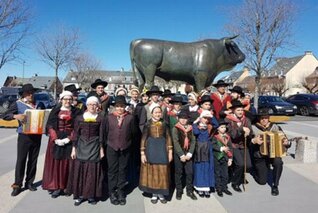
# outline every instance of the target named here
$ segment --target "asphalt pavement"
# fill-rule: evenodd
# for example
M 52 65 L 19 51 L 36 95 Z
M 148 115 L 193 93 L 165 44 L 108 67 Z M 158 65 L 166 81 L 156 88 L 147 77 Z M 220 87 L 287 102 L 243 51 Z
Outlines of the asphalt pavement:
M 271 213 L 282 212 L 316 212 L 318 208 L 317 196 L 318 190 L 318 163 L 305 164 L 298 161 L 291 157 L 295 152 L 294 144 L 289 151 L 290 156 L 284 157 L 284 169 L 279 187 L 280 195 L 276 197 L 271 195 L 269 185 L 259 186 L 248 173 L 247 177 L 249 184 L 246 185 L 246 191 L 241 193 L 234 192 L 229 185 L 229 189 L 233 192 L 233 196 L 224 195 L 221 199 L 214 192 L 210 198 L 200 198 L 194 202 L 184 195 L 181 201 L 176 200 L 173 196 L 171 201 L 166 204 L 152 204 L 147 196 L 145 198 L 137 187 L 127 196 L 127 204 L 124 206 L 114 206 L 110 204 L 109 200 L 98 202 L 96 206 L 91 205 L 86 202 L 77 207 L 74 206 L 72 197 L 65 197 L 63 196 L 53 199 L 41 187 L 41 179 L 43 170 L 44 156 L 48 139 L 45 135 L 42 140 L 42 144 L 38 164 L 38 170 L 36 180 L 38 187 L 37 192 L 24 191 L 16 197 L 10 197 L 11 190 L 10 186 L 13 182 L 14 178 L 14 171 L 16 156 L 16 142 L 17 136 L 14 129 L 0 127 L 0 212 L 19 212 L 23 213 L 32 212 L 98 212 L 119 213 L 123 212 L 136 213 L 149 213 L 192 212 L 190 213 L 203 212 L 245 212 Z M 281 124 L 289 137 L 302 136 L 307 136 L 311 140 L 318 142 L 318 123 L 317 119 L 297 119 L 298 115 L 289 121 Z

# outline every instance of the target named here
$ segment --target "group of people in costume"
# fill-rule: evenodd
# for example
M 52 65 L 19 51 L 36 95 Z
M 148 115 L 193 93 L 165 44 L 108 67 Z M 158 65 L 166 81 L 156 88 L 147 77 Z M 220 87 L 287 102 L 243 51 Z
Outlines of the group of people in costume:
M 134 86 L 129 92 L 121 86 L 115 92 L 113 100 L 104 90 L 108 82 L 98 79 L 91 84 L 92 90 L 87 96 L 86 103 L 81 103 L 78 99 L 79 88 L 74 85 L 67 86 L 59 96 L 59 103 L 51 110 L 46 127 L 46 133 L 49 137 L 47 144 L 42 183 L 42 188 L 48 191 L 52 198 L 74 195 L 75 207 L 86 201 L 94 206 L 106 194 L 113 205 L 126 205 L 127 187 L 137 187 L 151 197 L 151 203 L 165 203 L 175 188 L 176 199 L 181 201 L 184 187 L 186 188 L 186 195 L 193 200 L 198 200 L 197 196 L 209 198 L 214 189 L 219 197 L 232 194 L 228 187 L 229 182 L 235 192 L 242 192 L 241 185 L 246 183 L 245 172 L 250 172 L 259 184 L 271 183 L 271 194 L 275 196 L 279 194 L 278 186 L 283 167 L 282 157 L 269 158 L 259 152 L 260 145 L 264 143 L 261 132 L 282 130 L 275 124 L 270 122 L 268 111 L 260 111 L 256 114 L 252 112 L 248 96 L 243 93 L 242 88 L 235 86 L 228 93 L 226 83 L 220 79 L 215 85 L 217 91 L 212 93 L 203 90 L 200 94 L 193 92 L 187 93 L 188 103 L 184 102 L 182 96 L 172 93 L 169 89 L 162 91 L 156 86 L 151 87 L 148 91 L 142 94 Z M 21 98 L 11 106 L 3 119 L 10 120 L 15 119 L 19 120 L 17 148 L 17 158 L 12 196 L 16 196 L 25 189 L 32 191 L 38 190 L 34 184 L 37 162 L 42 138 L 41 134 L 24 134 L 21 127 L 26 118 L 24 113 L 25 109 L 36 109 L 33 100 L 33 95 L 36 90 L 31 84 L 22 85 Z M 286 137 L 280 142 L 286 147 L 291 146 Z M 273 165 L 273 177 L 270 181 L 267 174 Z M 24 176 L 26 175 L 24 189 L 23 186 Z

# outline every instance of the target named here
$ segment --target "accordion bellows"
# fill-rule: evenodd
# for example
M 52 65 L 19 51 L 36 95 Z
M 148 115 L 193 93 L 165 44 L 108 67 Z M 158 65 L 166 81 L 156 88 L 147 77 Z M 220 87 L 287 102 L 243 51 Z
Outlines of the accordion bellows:
M 23 125 L 23 133 L 26 134 L 45 134 L 45 130 L 47 121 L 51 110 L 49 109 L 42 110 L 34 109 L 29 109 L 25 111 L 26 118 L 26 122 Z
M 261 138 L 262 138 L 264 142 L 260 145 L 260 153 L 271 158 L 280 157 L 286 156 L 286 149 L 282 141 L 284 137 L 285 139 L 285 135 L 284 133 L 279 131 L 275 132 L 271 132 L 267 131 L 262 134 L 261 133 Z

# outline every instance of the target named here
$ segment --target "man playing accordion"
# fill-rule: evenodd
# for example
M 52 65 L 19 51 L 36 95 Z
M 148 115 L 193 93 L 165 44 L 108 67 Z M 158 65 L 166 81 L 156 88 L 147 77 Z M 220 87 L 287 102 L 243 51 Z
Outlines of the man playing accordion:
M 283 133 L 280 127 L 269 120 L 269 114 L 268 110 L 264 109 L 260 109 L 257 116 L 257 120 L 253 128 L 254 136 L 251 141 L 252 155 L 253 163 L 255 170 L 254 178 L 259 184 L 264 185 L 267 183 L 268 172 L 271 164 L 273 166 L 273 170 L 272 174 L 273 174 L 271 186 L 272 187 L 271 192 L 272 196 L 277 196 L 279 193 L 278 187 L 283 168 L 283 162 L 281 157 L 283 151 L 281 150 L 275 150 L 281 153 L 274 156 L 270 156 L 270 154 L 265 154 L 261 152 L 262 146 L 266 145 L 267 141 L 262 135 L 267 132 L 273 133 L 277 132 Z M 283 148 L 289 148 L 291 144 L 290 144 L 285 136 L 275 141 L 277 143 L 281 143 Z

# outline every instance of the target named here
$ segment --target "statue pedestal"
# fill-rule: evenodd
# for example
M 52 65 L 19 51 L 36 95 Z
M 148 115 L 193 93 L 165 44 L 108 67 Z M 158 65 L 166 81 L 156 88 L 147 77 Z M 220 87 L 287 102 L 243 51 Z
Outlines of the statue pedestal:
M 297 143 L 296 145 L 296 149 L 295 156 L 296 160 L 299 160 L 303 162 L 304 163 L 316 163 L 317 161 L 317 141 L 308 140 L 304 139 L 300 139 Z

